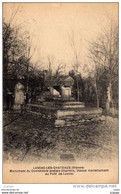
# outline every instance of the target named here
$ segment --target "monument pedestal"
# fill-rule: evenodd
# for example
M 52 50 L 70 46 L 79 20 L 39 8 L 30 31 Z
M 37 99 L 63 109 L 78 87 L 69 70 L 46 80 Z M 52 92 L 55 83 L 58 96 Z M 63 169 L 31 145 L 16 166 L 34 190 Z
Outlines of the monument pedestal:
M 32 113 L 39 114 L 44 118 L 51 120 L 54 122 L 55 126 L 58 127 L 68 126 L 75 125 L 79 125 L 84 120 L 89 120 L 102 114 L 102 109 L 99 108 L 85 107 L 85 104 L 82 102 L 64 102 L 59 105 L 51 106 L 44 105 L 34 104 L 28 104 L 27 107 L 27 111 Z

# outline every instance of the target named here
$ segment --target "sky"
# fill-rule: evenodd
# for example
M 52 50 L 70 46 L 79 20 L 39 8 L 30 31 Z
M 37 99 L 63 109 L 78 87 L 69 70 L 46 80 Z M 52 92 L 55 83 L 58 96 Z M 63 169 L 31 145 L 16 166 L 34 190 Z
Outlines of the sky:
M 14 13 L 17 8 L 19 7 L 18 11 L 14 19 L 11 24 L 14 26 L 21 25 L 23 30 L 29 33 L 31 38 L 31 52 L 33 53 L 34 48 L 36 47 L 35 51 L 32 58 L 33 62 L 37 61 L 37 67 L 46 69 L 48 62 L 48 56 L 52 61 L 52 66 L 53 72 L 57 67 L 60 62 L 66 64 L 65 73 L 72 69 L 72 67 L 74 60 L 74 53 L 71 44 L 73 36 L 76 50 L 78 55 L 81 66 L 81 70 L 84 74 L 83 70 L 85 65 L 86 64 L 90 65 L 91 63 L 88 58 L 88 42 L 95 40 L 99 35 L 100 31 L 108 25 L 109 25 L 110 21 L 118 22 L 118 3 L 3 3 L 3 16 L 5 21 L 9 22 L 12 12 Z

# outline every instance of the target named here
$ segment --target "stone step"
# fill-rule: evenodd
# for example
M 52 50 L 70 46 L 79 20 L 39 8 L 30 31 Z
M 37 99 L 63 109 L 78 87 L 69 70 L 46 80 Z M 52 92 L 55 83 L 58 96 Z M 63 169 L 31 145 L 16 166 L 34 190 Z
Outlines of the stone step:
M 85 105 L 85 103 L 83 102 L 77 102 L 71 101 L 73 102 L 65 102 L 62 104 L 67 105 Z
M 84 104 L 81 104 L 77 105 L 63 105 L 63 109 L 75 109 L 78 108 L 76 109 L 85 108 L 85 105 Z
M 27 104 L 27 107 L 31 107 L 29 108 L 33 107 L 40 108 L 40 109 L 44 109 L 49 110 L 47 109 L 51 110 L 55 110 L 57 109 L 53 106 L 50 106 L 37 104 Z
M 57 119 L 58 118 L 61 118 L 71 116 L 75 116 L 78 115 L 76 116 L 81 115 L 94 115 L 92 116 L 102 114 L 102 109 L 101 108 L 97 109 L 98 108 L 91 108 L 93 109 L 89 108 L 91 109 L 83 108 L 85 109 L 76 109 L 70 110 L 72 109 L 68 110 L 70 109 L 66 110 L 65 109 L 61 110 L 58 110 L 56 114 Z

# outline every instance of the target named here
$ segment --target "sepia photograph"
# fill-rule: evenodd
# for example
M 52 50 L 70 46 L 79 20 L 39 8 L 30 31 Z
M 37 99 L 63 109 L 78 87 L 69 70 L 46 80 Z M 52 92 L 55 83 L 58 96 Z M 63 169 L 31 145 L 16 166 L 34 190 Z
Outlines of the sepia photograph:
M 2 9 L 3 13 L 2 18 L 2 81 L 3 109 L 2 113 L 3 121 L 3 146 L 2 150 L 3 160 L 3 183 L 15 184 L 16 183 L 81 183 L 117 184 L 119 180 L 119 107 L 119 16 L 119 6 L 118 2 L 98 3 L 33 3 L 27 2 L 23 3 L 17 2 L 2 2 Z

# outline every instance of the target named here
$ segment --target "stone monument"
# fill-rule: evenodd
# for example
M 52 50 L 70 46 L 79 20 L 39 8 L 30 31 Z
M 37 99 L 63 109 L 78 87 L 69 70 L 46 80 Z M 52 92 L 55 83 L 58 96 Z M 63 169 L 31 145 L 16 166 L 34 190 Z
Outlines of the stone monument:
M 16 84 L 15 88 L 15 92 L 14 97 L 15 95 L 14 104 L 14 109 L 18 110 L 22 110 L 21 109 L 24 103 L 25 98 L 24 93 L 24 87 L 20 82 Z
M 28 111 L 32 113 L 41 114 L 42 117 L 48 119 L 52 119 L 53 122 L 54 120 L 55 126 L 61 126 L 77 125 L 81 123 L 83 119 L 90 119 L 101 114 L 102 113 L 102 109 L 100 109 L 89 107 L 85 107 L 85 103 L 83 102 L 77 102 L 72 96 L 72 87 L 74 83 L 74 81 L 72 77 L 68 76 L 57 76 L 59 77 L 54 76 L 50 79 L 47 79 L 45 83 L 47 88 L 50 90 L 48 94 L 45 95 L 45 101 L 37 102 L 33 104 L 28 104 Z

